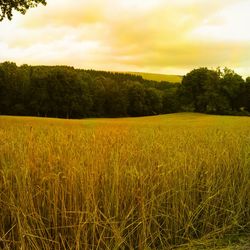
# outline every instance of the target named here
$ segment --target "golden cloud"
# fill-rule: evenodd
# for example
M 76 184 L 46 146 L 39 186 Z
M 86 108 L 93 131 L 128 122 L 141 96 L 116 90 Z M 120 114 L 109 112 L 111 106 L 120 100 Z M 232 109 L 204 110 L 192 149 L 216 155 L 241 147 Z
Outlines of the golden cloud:
M 219 65 L 240 69 L 245 75 L 249 71 L 250 63 L 250 38 L 246 33 L 246 25 L 250 22 L 250 18 L 246 11 L 250 4 L 243 0 L 238 1 L 234 0 L 211 1 L 207 0 L 182 0 L 178 1 L 148 0 L 81 0 L 77 1 L 63 0 L 53 0 L 45 7 L 40 7 L 30 10 L 25 16 L 15 15 L 13 22 L 7 21 L 0 23 L 1 36 L 0 43 L 4 51 L 0 56 L 0 60 L 11 60 L 25 63 L 42 64 L 68 64 L 79 67 L 126 71 L 144 70 L 162 73 L 170 69 L 176 72 L 185 72 L 195 67 L 204 66 L 215 67 Z M 233 34 L 230 29 L 235 30 Z

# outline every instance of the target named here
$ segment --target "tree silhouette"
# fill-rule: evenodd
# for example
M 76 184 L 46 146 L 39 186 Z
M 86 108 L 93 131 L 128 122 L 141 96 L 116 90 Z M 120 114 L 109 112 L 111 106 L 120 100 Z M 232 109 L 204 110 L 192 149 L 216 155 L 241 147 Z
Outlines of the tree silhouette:
M 1 21 L 5 18 L 9 18 L 7 19 L 11 20 L 13 15 L 13 10 L 15 10 L 23 14 L 25 14 L 27 10 L 33 7 L 36 7 L 39 3 L 43 3 L 41 4 L 46 5 L 46 0 L 0 0 L 0 21 Z

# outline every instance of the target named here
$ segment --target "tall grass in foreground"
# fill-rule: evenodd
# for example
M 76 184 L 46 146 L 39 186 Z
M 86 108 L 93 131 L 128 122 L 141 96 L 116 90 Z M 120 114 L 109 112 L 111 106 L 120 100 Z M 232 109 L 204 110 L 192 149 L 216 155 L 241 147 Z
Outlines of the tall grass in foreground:
M 0 117 L 0 248 L 7 249 L 167 249 L 198 241 L 205 242 L 223 237 L 228 234 L 250 233 L 250 118 L 244 118 L 182 115 L 160 117 L 131 119 L 71 121 L 44 119 Z

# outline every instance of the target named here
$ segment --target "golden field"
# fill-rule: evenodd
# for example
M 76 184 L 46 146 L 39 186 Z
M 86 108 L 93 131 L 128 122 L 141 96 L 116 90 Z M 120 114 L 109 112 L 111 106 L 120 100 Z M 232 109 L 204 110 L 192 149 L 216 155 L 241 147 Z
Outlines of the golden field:
M 24 117 L 8 117 L 0 116 L 0 249 L 174 249 L 217 249 L 219 241 L 224 246 L 243 236 L 243 244 L 250 234 L 250 117 L 215 116 L 187 113 L 137 118 L 68 120 Z
M 177 75 L 158 74 L 154 73 L 138 72 L 137 72 L 127 72 L 127 73 L 135 75 L 139 75 L 143 77 L 142 78 L 146 80 L 150 80 L 159 82 L 164 81 L 172 83 L 181 83 L 183 76 Z

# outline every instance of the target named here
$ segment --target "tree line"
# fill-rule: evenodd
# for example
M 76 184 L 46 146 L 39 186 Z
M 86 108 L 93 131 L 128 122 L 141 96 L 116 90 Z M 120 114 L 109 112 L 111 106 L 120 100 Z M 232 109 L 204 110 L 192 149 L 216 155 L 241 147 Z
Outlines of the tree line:
M 0 63 L 0 115 L 12 115 L 35 116 L 69 118 L 98 117 L 116 117 L 139 116 L 162 114 L 185 111 L 219 114 L 249 114 L 250 110 L 250 77 L 245 80 L 233 71 L 229 69 L 219 70 L 210 70 L 206 68 L 201 68 L 193 70 L 184 77 L 182 83 L 157 82 L 146 80 L 139 76 L 127 74 L 100 71 L 76 69 L 66 66 L 35 66 L 23 65 L 19 67 L 13 62 Z

